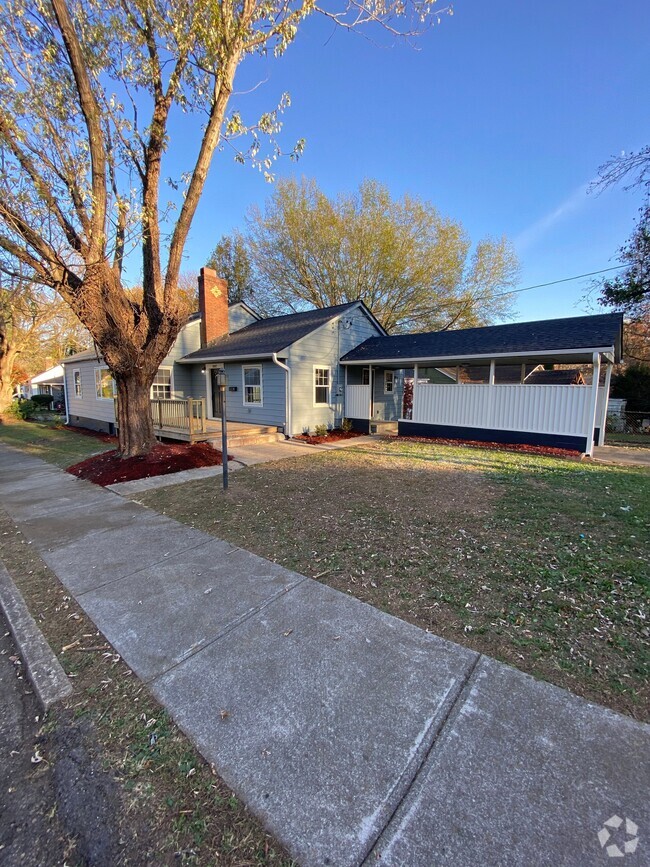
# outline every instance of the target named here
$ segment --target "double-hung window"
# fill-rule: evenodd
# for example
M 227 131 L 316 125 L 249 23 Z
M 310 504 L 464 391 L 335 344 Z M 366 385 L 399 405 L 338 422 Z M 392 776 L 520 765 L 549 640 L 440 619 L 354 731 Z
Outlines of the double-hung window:
M 168 400 L 172 398 L 171 368 L 159 368 L 154 378 L 151 388 L 151 398 L 155 400 Z
M 75 397 L 82 398 L 82 388 L 81 373 L 79 369 L 73 370 L 73 375 L 74 391 Z
M 262 374 L 262 369 L 260 365 L 254 366 L 243 366 L 243 401 L 244 405 L 250 405 L 263 406 Z
M 95 368 L 96 395 L 97 399 L 108 399 L 113 400 L 116 393 L 116 389 L 114 380 L 109 369 L 105 367 Z
M 390 370 L 384 370 L 384 394 L 392 394 L 394 391 L 394 371 Z
M 330 404 L 330 369 L 326 367 L 314 367 L 314 406 L 325 406 Z

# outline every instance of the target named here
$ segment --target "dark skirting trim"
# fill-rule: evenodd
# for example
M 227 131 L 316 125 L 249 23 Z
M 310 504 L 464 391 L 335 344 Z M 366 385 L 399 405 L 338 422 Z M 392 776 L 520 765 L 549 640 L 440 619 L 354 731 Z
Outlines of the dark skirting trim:
M 352 424 L 352 429 L 357 432 L 368 434 L 370 430 L 370 420 L 366 419 L 360 419 L 350 418 L 348 419 Z
M 586 448 L 586 437 L 491 429 L 487 429 L 459 426 L 428 424 L 404 421 L 398 421 L 398 435 L 403 436 L 411 436 L 468 440 L 497 443 L 547 446 L 580 452 L 584 452 Z

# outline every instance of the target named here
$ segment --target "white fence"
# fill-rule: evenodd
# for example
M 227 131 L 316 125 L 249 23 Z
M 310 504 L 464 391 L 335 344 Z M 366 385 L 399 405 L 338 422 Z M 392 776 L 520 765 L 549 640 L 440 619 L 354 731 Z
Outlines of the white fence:
M 419 423 L 568 435 L 587 435 L 592 407 L 590 386 L 566 385 L 453 385 L 417 384 L 413 404 L 413 421 Z M 605 399 L 605 389 L 599 388 L 599 408 Z
M 347 385 L 345 392 L 345 418 L 367 419 L 370 417 L 370 400 L 371 394 L 369 385 Z

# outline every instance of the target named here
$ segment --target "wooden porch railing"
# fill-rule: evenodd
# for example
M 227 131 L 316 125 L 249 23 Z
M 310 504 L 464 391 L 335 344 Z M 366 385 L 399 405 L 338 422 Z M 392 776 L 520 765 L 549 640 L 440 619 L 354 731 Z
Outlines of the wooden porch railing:
M 154 428 L 159 429 L 171 428 L 187 431 L 191 434 L 206 432 L 206 400 L 189 398 L 184 400 L 162 399 L 151 399 L 151 409 Z

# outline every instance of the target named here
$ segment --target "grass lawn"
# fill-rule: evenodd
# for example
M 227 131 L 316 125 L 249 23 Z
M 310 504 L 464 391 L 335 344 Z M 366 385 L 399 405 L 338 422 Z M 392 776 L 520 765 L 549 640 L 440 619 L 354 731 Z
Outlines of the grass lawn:
M 641 719 L 650 719 L 648 598 L 650 587 L 650 471 L 644 468 L 607 466 L 506 452 L 390 441 L 251 467 L 234 474 L 226 496 L 212 478 L 137 495 L 137 499 L 155 509 L 317 579 L 442 636 L 498 658 L 584 696 Z
M 24 421 L 4 416 L 0 420 L 0 442 L 13 446 L 60 467 L 65 468 L 93 455 L 115 447 L 110 444 L 92 436 L 78 434 L 62 428 L 58 423 Z
M 643 434 L 607 433 L 605 440 L 605 445 L 619 445 L 637 448 L 650 448 L 650 433 Z

